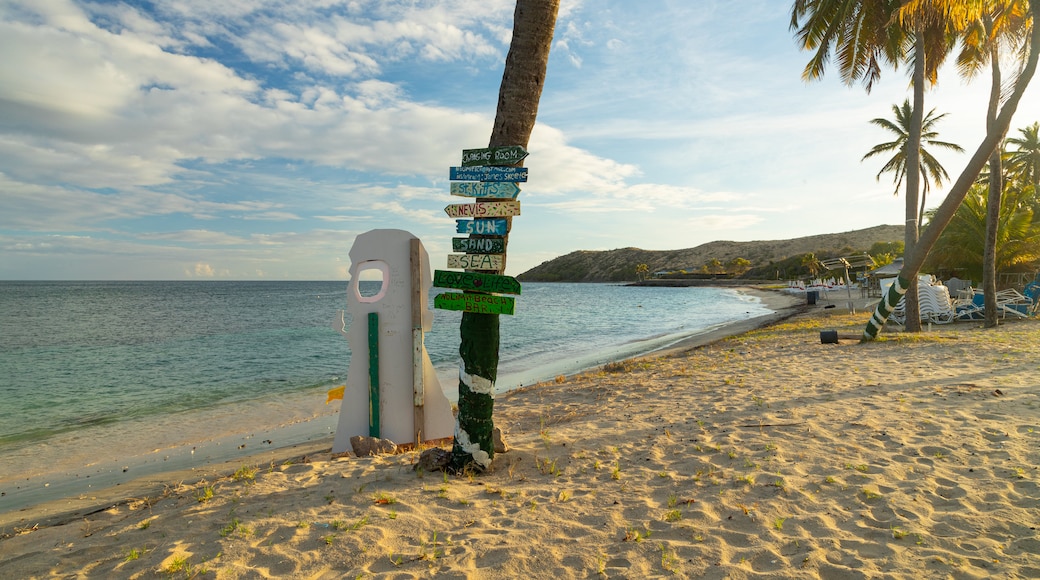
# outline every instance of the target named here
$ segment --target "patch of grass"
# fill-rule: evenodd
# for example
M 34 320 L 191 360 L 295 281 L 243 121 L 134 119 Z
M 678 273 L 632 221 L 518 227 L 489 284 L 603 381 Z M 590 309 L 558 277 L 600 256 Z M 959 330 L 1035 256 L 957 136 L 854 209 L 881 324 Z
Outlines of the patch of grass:
M 669 552 L 665 544 L 661 544 L 661 562 L 662 568 L 671 573 L 674 574 L 678 573 L 680 567 L 681 561 L 674 552 Z
M 611 478 L 614 480 L 619 480 L 621 472 L 620 468 L 619 461 L 615 461 L 615 463 L 611 473 Z
M 746 485 L 753 486 L 755 482 L 754 476 L 750 474 L 744 474 L 746 475 L 739 476 L 734 479 L 737 484 L 742 484 Z
M 864 487 L 861 491 L 867 500 L 871 500 L 878 499 L 882 497 L 881 493 Z
M 543 459 L 536 459 L 539 471 L 544 475 L 551 475 L 558 478 L 561 475 L 562 471 L 557 464 L 557 459 L 550 460 L 547 458 Z
M 140 556 L 144 554 L 145 550 L 141 549 L 134 548 L 129 550 L 123 561 L 128 562 L 136 560 L 140 558 Z
M 250 483 L 255 482 L 255 478 L 260 469 L 255 466 L 251 466 L 243 465 L 232 475 L 232 479 L 237 482 L 245 482 Z
M 152 520 L 145 520 L 141 522 L 140 522 L 137 527 L 141 530 L 145 530 L 149 528 L 152 522 Z
M 236 534 L 244 536 L 248 536 L 252 533 L 250 529 L 243 525 L 238 518 L 233 518 L 230 523 L 223 528 L 220 533 L 221 537 L 227 537 Z
M 891 529 L 893 538 L 898 540 L 903 538 L 908 535 L 908 532 L 902 529 L 898 526 L 893 526 Z
M 783 525 L 786 519 L 787 518 L 776 517 L 773 522 L 773 526 L 776 530 L 780 531 L 783 529 Z
M 172 559 L 171 561 L 163 571 L 169 574 L 175 574 L 179 572 L 189 572 L 191 567 L 187 556 L 179 556 Z
M 664 521 L 671 523 L 673 523 L 681 520 L 683 516 L 681 510 L 675 509 L 667 511 L 664 515 Z
M 196 494 L 196 498 L 199 503 L 204 503 L 208 501 L 214 497 L 215 489 L 211 486 L 206 486 L 199 490 L 198 490 Z

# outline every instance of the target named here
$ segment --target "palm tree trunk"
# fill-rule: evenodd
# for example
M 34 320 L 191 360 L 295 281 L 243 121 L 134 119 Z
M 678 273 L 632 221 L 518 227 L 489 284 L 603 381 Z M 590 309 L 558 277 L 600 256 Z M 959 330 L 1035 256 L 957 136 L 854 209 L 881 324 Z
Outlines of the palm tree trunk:
M 527 145 L 535 124 L 540 97 L 544 83 L 559 4 L 559 0 L 517 0 L 514 16 L 513 34 L 504 69 L 495 119 L 489 146 Z M 459 403 L 451 463 L 452 469 L 459 470 L 472 467 L 483 470 L 489 467 L 494 456 L 493 436 L 493 393 L 499 359 L 499 318 L 497 314 L 463 313 L 460 325 L 462 367 L 459 382 Z
M 1026 63 L 1015 83 L 1014 89 L 997 116 L 993 125 L 987 128 L 987 134 L 950 190 L 946 198 L 936 211 L 929 225 L 925 228 L 912 252 L 906 253 L 903 267 L 897 279 L 897 283 L 893 284 L 885 298 L 879 304 L 873 316 L 866 326 L 862 337 L 863 341 L 873 340 L 884 325 L 894 305 L 906 290 L 904 283 L 918 274 L 928 253 L 932 249 L 943 230 L 952 220 L 958 208 L 992 153 L 999 146 L 1024 93 L 1036 70 L 1040 51 L 1040 0 L 1030 0 L 1029 6 L 1033 23 L 1029 43 L 1029 51 Z
M 986 329 L 998 326 L 998 316 L 996 300 L 997 283 L 996 258 L 996 248 L 1000 216 L 1000 208 L 1002 200 L 1003 178 L 1001 160 L 1001 147 L 997 146 L 993 151 L 989 161 L 990 177 L 987 207 L 985 242 L 983 261 L 984 317 Z M 993 43 L 990 50 L 991 76 L 991 89 L 987 112 L 987 132 L 994 131 L 1001 90 L 1001 72 L 997 44 Z M 987 34 L 991 33 L 991 26 L 988 18 L 985 25 Z M 1002 142 L 1006 132 L 1001 134 Z
M 916 29 L 915 52 L 913 75 L 913 103 L 906 146 L 906 172 L 904 256 L 912 253 L 918 241 L 919 227 L 920 155 L 924 102 L 925 72 L 925 44 L 922 24 L 918 24 Z M 904 328 L 909 332 L 921 332 L 921 327 L 917 275 L 908 278 L 907 292 L 905 298 L 906 323 Z

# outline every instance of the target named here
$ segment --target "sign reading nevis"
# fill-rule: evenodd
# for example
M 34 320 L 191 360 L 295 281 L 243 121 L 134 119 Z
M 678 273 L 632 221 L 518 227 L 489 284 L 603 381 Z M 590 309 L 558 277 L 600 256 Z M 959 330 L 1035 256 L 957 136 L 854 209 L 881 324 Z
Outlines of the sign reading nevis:
M 516 201 L 504 201 L 502 202 L 491 202 L 471 204 L 451 204 L 445 207 L 445 212 L 451 217 L 457 218 L 470 217 L 503 217 L 520 215 L 520 202 Z

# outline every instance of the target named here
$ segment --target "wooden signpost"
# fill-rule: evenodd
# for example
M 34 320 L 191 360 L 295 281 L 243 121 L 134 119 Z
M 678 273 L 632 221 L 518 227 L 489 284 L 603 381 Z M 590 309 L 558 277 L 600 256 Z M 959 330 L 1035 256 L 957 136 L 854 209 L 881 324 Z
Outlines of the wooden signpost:
M 459 218 L 464 217 L 504 217 L 520 215 L 520 203 L 516 201 L 503 201 L 501 202 L 491 202 L 471 204 L 451 204 L 445 207 L 445 212 L 451 217 Z
M 517 295 L 521 294 L 521 286 L 515 278 L 507 276 L 469 272 L 459 272 L 440 270 L 435 270 L 433 281 L 435 287 L 477 291 L 493 293 L 513 294 Z
M 512 182 L 527 182 L 528 169 L 520 167 L 451 167 L 449 170 L 449 179 L 455 181 Z
M 452 247 L 454 252 L 477 253 L 500 254 L 505 252 L 505 244 L 503 239 L 499 238 L 452 238 Z
M 505 267 L 506 237 L 509 231 L 512 217 L 520 215 L 520 203 L 515 200 L 520 190 L 517 182 L 527 182 L 528 169 L 521 167 L 508 167 L 523 160 L 529 153 L 521 146 L 510 146 L 463 150 L 462 166 L 449 168 L 450 193 L 457 196 L 479 198 L 474 204 L 449 204 L 444 210 L 450 217 L 475 219 L 456 219 L 456 233 L 470 235 L 469 238 L 452 238 L 452 251 L 461 253 L 447 255 L 447 267 L 465 270 L 461 272 L 435 270 L 433 285 L 463 291 L 443 293 L 435 297 L 434 308 L 482 314 L 514 314 L 515 298 L 497 294 L 520 294 L 520 284 L 513 278 L 501 275 Z
M 478 219 L 468 220 L 460 219 L 456 220 L 457 225 L 456 232 L 461 234 L 480 235 L 505 236 L 508 231 L 508 221 L 504 218 L 482 218 Z
M 464 197 L 485 198 L 493 198 L 500 199 L 504 198 L 515 199 L 520 192 L 520 188 L 516 183 L 510 182 L 483 182 L 462 181 L 450 183 L 450 194 Z
M 521 146 L 509 146 L 501 147 L 463 150 L 462 162 L 463 166 L 511 165 L 519 162 L 528 156 L 528 152 Z
M 435 308 L 457 311 L 485 314 L 505 314 L 510 315 L 514 314 L 515 301 L 512 297 L 487 294 L 450 292 L 441 294 L 435 297 Z
M 497 271 L 503 270 L 503 254 L 449 254 L 447 260 L 447 268 L 460 268 L 468 270 Z

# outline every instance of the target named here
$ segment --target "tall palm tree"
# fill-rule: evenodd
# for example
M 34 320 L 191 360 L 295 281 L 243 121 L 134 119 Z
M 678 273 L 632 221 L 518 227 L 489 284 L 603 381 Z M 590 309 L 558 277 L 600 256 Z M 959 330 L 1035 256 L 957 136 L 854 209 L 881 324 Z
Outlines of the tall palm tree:
M 994 124 L 1004 89 L 1000 55 L 1005 48 L 1020 51 L 1024 41 L 1027 22 L 1025 0 L 989 0 L 989 10 L 981 14 L 979 19 L 970 23 L 962 36 L 962 49 L 958 59 L 958 66 L 963 76 L 970 78 L 988 64 L 991 71 L 990 93 L 986 117 L 987 129 Z M 1002 166 L 1002 150 L 994 149 L 989 160 L 989 191 L 987 205 L 986 238 L 982 275 L 985 305 L 985 327 L 996 327 L 998 323 L 996 300 L 996 287 L 998 228 L 1001 212 L 1001 199 L 1004 188 L 1004 174 Z
M 535 124 L 560 0 L 517 0 L 514 16 L 513 33 L 500 87 L 496 116 L 489 142 L 490 147 L 519 145 L 526 147 Z M 497 314 L 463 313 L 460 328 L 462 366 L 460 370 L 458 413 L 450 467 L 460 470 L 472 467 L 480 471 L 488 468 L 494 456 L 493 434 L 493 391 L 499 363 L 499 319 Z
M 907 168 L 907 149 L 911 111 L 909 100 L 905 100 L 902 106 L 892 105 L 894 120 L 874 118 L 871 123 L 894 134 L 894 140 L 876 145 L 861 160 L 865 160 L 873 156 L 895 152 L 878 173 L 876 177 L 879 181 L 883 173 L 890 172 L 894 173 L 895 195 L 899 194 Z M 922 146 L 920 150 L 920 173 L 923 185 L 919 216 L 923 221 L 925 200 L 932 182 L 937 188 L 950 178 L 945 169 L 933 155 Z M 963 148 L 956 144 L 938 140 L 934 126 L 947 114 L 935 115 L 934 108 L 922 120 L 922 142 L 933 147 L 939 147 L 963 153 Z
M 912 83 L 914 90 L 914 102 L 908 126 L 908 146 L 906 155 L 905 234 L 906 252 L 912 252 L 918 238 L 920 213 L 919 182 L 921 127 L 923 120 L 923 98 L 926 82 L 935 84 L 939 69 L 953 44 L 949 23 L 961 20 L 960 14 L 950 6 L 966 4 L 952 0 L 795 0 L 790 25 L 804 49 L 817 51 L 803 72 L 803 78 L 809 80 L 821 77 L 832 46 L 836 49 L 839 71 L 847 85 L 863 80 L 868 91 L 879 77 L 882 60 L 896 68 L 904 59 L 912 63 Z M 915 278 L 906 301 L 907 331 L 921 331 Z M 951 17 L 956 12 L 958 19 Z
M 1009 173 L 1022 176 L 1033 187 L 1036 192 L 1040 192 L 1040 122 L 1034 122 L 1033 124 L 1018 130 L 1021 135 L 1020 139 L 1015 137 L 1006 139 L 1005 146 L 1013 145 L 1018 148 L 1014 151 L 1008 151 L 1006 157 L 1007 169 Z
M 1012 84 L 1012 89 L 999 109 L 993 123 L 988 124 L 986 135 L 949 191 L 945 200 L 936 210 L 929 225 L 921 234 L 918 246 L 906 256 L 902 270 L 887 294 L 879 303 L 873 316 L 864 329 L 863 340 L 873 340 L 887 320 L 892 310 L 910 285 L 910 280 L 916 278 L 927 256 L 945 227 L 952 221 L 956 211 L 994 150 L 999 146 L 1026 89 L 1035 73 L 1040 55 L 1040 26 L 1036 25 L 1040 12 L 1040 0 L 1029 0 L 1028 10 L 1029 32 L 1022 68 Z

